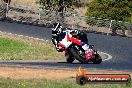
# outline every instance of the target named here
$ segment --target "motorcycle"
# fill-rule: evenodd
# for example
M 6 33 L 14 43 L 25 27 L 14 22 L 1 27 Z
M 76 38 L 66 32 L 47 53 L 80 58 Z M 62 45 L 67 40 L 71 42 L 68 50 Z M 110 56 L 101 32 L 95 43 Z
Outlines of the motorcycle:
M 79 46 L 75 44 L 71 44 L 65 51 L 65 54 L 66 60 L 68 63 L 72 63 L 75 59 L 79 61 L 80 62 L 85 64 L 89 62 L 93 62 L 95 64 L 100 64 L 102 62 L 102 58 L 101 57 L 97 52 L 97 50 L 92 50 L 95 52 L 91 55 L 92 58 L 88 60 L 86 59 L 85 55 L 85 51 Z M 89 46 L 93 49 L 93 46 L 91 45 Z
M 63 40 L 59 43 L 61 47 L 61 44 L 64 44 L 66 42 L 67 42 L 65 46 L 66 47 L 62 47 L 63 49 L 64 52 L 65 50 L 65 55 L 67 63 L 72 63 L 75 59 L 84 64 L 88 63 L 89 62 L 93 62 L 95 64 L 100 64 L 102 62 L 102 58 L 101 57 L 98 53 L 97 50 L 94 49 L 93 45 L 88 44 L 88 41 L 87 36 L 83 31 L 83 33 L 79 35 L 74 35 L 76 36 L 72 35 L 73 36 L 76 38 L 77 38 L 83 42 L 84 42 L 89 45 L 89 47 L 95 52 L 91 55 L 90 55 L 92 58 L 88 60 L 87 60 L 85 56 L 86 56 L 85 53 L 85 52 L 82 47 L 69 41 L 65 41 L 65 39 L 63 42 Z

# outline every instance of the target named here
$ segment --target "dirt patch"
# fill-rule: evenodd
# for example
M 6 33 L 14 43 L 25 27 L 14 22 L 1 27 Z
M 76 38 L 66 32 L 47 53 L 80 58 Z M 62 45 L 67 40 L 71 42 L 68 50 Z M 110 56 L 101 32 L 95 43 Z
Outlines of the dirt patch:
M 54 79 L 52 80 L 57 79 L 63 79 L 75 76 L 75 73 L 71 71 L 57 70 L 43 69 L 36 69 L 22 68 L 18 68 L 4 67 L 0 67 L 0 78 L 6 78 L 21 79 L 34 79 L 32 78 L 40 79 L 40 78 L 44 79 L 42 78 L 47 79 L 52 79 L 50 80 Z
M 77 71 L 78 70 L 72 70 L 74 69 L 70 70 L 62 70 L 46 69 L 37 69 L 23 68 L 7 67 L 0 67 L 0 78 L 5 78 L 20 79 L 34 79 L 32 78 L 39 79 L 46 79 L 53 80 L 62 79 L 71 78 L 75 78 Z M 88 71 L 88 74 L 111 74 L 109 73 L 116 74 L 130 74 L 132 77 L 132 72 L 115 71 L 110 71 L 100 70 L 95 70 L 91 71 Z
M 11 5 L 15 5 L 20 6 L 31 8 L 38 8 L 39 6 L 36 2 L 39 0 L 12 0 L 11 3 Z

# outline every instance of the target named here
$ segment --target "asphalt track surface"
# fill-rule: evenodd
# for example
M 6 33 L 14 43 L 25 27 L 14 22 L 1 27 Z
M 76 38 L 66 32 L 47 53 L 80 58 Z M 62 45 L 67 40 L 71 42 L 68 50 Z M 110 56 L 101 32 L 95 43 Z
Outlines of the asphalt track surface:
M 92 63 L 87 64 L 83 64 L 82 66 L 86 68 L 92 68 L 113 70 L 117 70 L 132 71 L 132 38 L 123 37 L 117 36 L 109 36 L 101 34 L 88 33 L 87 35 L 88 35 L 89 42 L 95 46 L 98 50 L 109 54 L 112 55 L 112 59 L 105 61 L 104 61 L 100 64 L 90 64 Z M 51 40 L 51 28 L 47 28 L 34 26 L 21 24 L 5 22 L 0 21 L 0 31 L 10 33 L 22 35 L 28 36 L 36 38 L 44 39 L 49 40 Z M 71 64 L 65 63 L 65 59 L 64 62 L 38 62 L 29 62 L 31 61 L 22 62 L 18 61 L 14 62 L 5 62 L 1 61 L 0 64 L 0 65 L 4 64 L 15 65 L 31 66 L 48 67 L 68 68 L 76 68 L 81 65 L 80 64 L 81 63 L 77 63 Z

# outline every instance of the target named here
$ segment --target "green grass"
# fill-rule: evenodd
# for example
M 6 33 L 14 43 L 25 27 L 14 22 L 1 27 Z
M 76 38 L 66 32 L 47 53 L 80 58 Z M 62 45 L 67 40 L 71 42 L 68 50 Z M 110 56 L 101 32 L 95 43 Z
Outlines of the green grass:
M 1 37 L 0 38 L 0 59 L 3 60 L 46 60 L 50 59 L 54 60 L 55 59 L 62 59 L 62 57 L 60 54 L 59 56 L 57 52 L 52 45 L 47 42 L 43 42 L 27 39 L 22 39 L 18 40 L 13 38 Z M 54 57 L 51 56 L 56 56 Z
M 40 79 L 24 80 L 18 80 L 7 78 L 8 79 L 2 78 L 0 78 L 0 88 L 132 88 L 132 83 L 128 84 L 130 85 L 122 84 L 87 84 L 83 86 L 81 86 L 77 84 L 76 83 L 74 79 L 57 80 L 50 80 Z

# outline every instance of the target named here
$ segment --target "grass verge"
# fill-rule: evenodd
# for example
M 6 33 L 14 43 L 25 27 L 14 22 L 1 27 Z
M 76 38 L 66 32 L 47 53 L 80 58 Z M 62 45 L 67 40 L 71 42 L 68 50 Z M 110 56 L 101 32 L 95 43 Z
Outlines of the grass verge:
M 0 78 L 0 88 L 132 88 L 132 83 L 128 84 L 130 85 L 122 84 L 87 84 L 83 86 L 81 86 L 77 84 L 76 84 L 75 80 L 71 79 L 71 78 L 63 80 L 54 80 L 38 79 L 22 80 L 19 79 L 19 80 L 7 78 Z
M 25 37 L 10 35 L 0 33 L 0 59 L 3 60 L 55 60 L 62 59 L 64 58 L 62 54 L 63 53 L 58 53 L 54 48 L 54 46 L 50 43 L 45 41 L 41 41 L 33 39 L 30 39 Z

